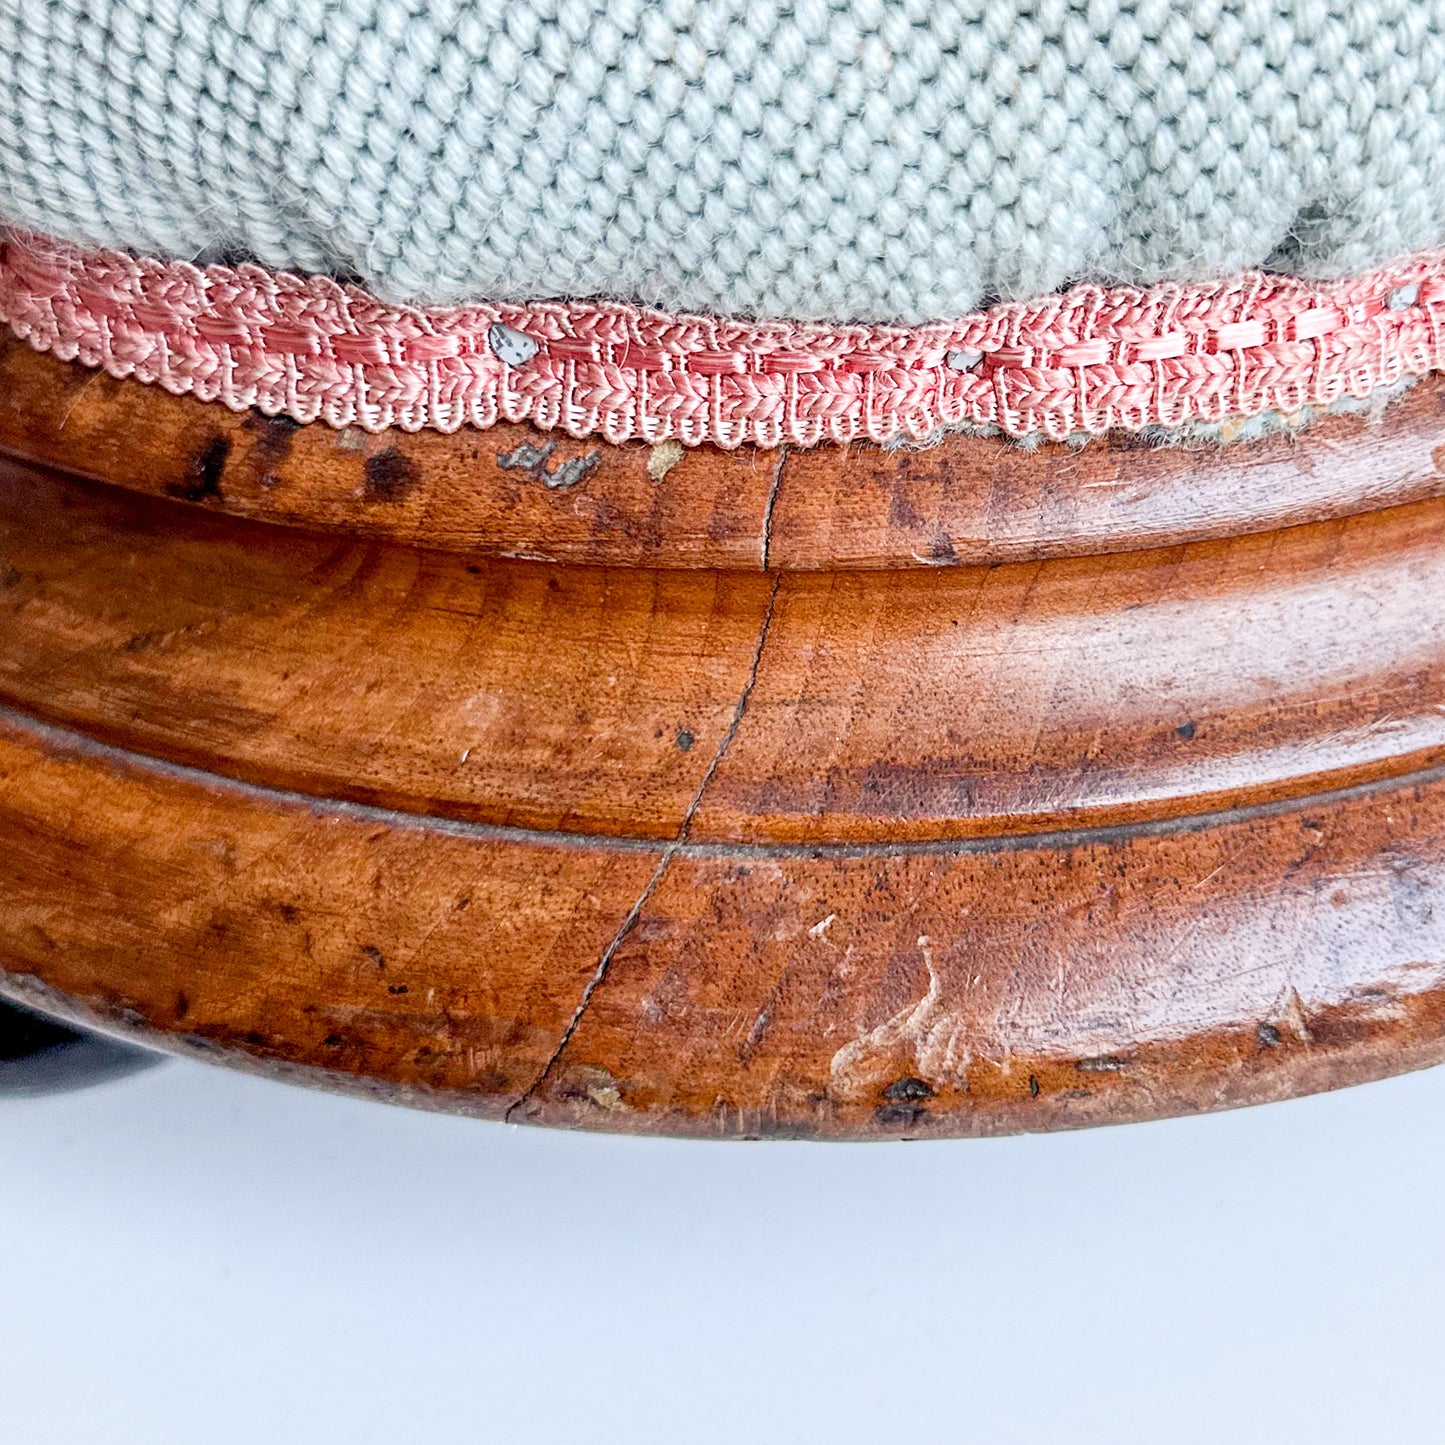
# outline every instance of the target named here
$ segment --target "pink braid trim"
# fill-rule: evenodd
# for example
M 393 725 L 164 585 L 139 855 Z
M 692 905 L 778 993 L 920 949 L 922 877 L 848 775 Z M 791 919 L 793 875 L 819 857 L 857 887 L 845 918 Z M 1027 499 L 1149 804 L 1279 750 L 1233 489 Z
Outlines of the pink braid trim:
M 40 237 L 0 232 L 0 319 L 37 349 L 231 407 L 368 429 L 442 430 L 524 420 L 575 435 L 719 445 L 924 440 L 959 424 L 992 425 L 1013 436 L 1090 434 L 1299 411 L 1445 367 L 1445 251 L 1418 255 L 1352 279 L 1322 284 L 1252 272 L 1221 282 L 1132 288 L 1090 286 L 916 328 L 727 321 L 590 302 L 419 308 L 384 304 L 361 289 L 324 278 L 84 252 Z

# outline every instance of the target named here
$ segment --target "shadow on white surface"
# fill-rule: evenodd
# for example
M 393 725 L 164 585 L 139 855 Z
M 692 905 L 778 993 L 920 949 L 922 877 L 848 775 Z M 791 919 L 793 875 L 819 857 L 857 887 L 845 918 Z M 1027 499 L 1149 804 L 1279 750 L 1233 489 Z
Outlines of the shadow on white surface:
M 319 1445 L 429 1439 L 643 1445 L 938 1440 L 1006 1442 L 1415 1442 L 1442 1438 L 1442 1196 L 1445 1069 L 1304 1101 L 1224 1115 L 1069 1135 L 905 1145 L 725 1144 L 619 1139 L 481 1124 L 312 1093 L 192 1064 L 176 1064 L 92 1092 L 0 1106 L 0 1227 L 8 1244 L 0 1311 L 0 1439 L 7 1445 Z

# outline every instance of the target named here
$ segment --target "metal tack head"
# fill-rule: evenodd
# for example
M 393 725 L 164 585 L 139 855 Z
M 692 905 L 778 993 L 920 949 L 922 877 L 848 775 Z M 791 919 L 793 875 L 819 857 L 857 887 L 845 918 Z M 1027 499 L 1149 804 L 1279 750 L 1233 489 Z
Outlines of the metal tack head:
M 539 348 L 537 341 L 527 334 L 499 322 L 494 322 L 488 332 L 488 345 L 493 354 L 507 367 L 520 367 L 534 358 Z
M 946 365 L 951 369 L 957 371 L 971 371 L 976 370 L 983 360 L 983 352 L 964 350 L 952 350 L 946 353 Z

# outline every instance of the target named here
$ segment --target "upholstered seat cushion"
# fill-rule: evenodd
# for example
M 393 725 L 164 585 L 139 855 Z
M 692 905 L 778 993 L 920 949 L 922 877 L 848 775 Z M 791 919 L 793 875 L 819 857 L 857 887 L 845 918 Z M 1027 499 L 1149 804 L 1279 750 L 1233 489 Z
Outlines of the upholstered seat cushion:
M 74 240 L 171 256 L 252 256 L 269 265 L 354 274 L 387 299 L 430 302 L 593 295 L 735 314 L 909 322 L 956 315 L 990 297 L 1041 294 L 1073 279 L 1200 278 L 1270 261 L 1312 277 L 1356 270 L 1445 237 L 1445 6 L 1438 0 L 1237 0 L 1230 3 L 1094 0 L 625 0 L 4 0 L 0 5 L 0 220 Z

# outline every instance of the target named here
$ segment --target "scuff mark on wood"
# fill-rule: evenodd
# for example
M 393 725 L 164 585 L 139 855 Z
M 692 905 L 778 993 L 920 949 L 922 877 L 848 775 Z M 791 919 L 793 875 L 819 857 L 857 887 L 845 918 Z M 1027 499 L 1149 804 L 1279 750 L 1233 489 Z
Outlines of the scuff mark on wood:
M 511 451 L 498 453 L 497 464 L 501 469 L 523 471 L 552 490 L 566 489 L 578 484 L 594 473 L 601 464 L 602 450 L 595 447 L 584 454 L 567 459 L 550 468 L 546 465 L 556 449 L 556 441 L 548 440 L 539 447 L 524 442 Z
M 683 443 L 674 438 L 668 438 L 651 447 L 647 464 L 647 473 L 652 482 L 659 483 L 682 461 L 686 450 Z

